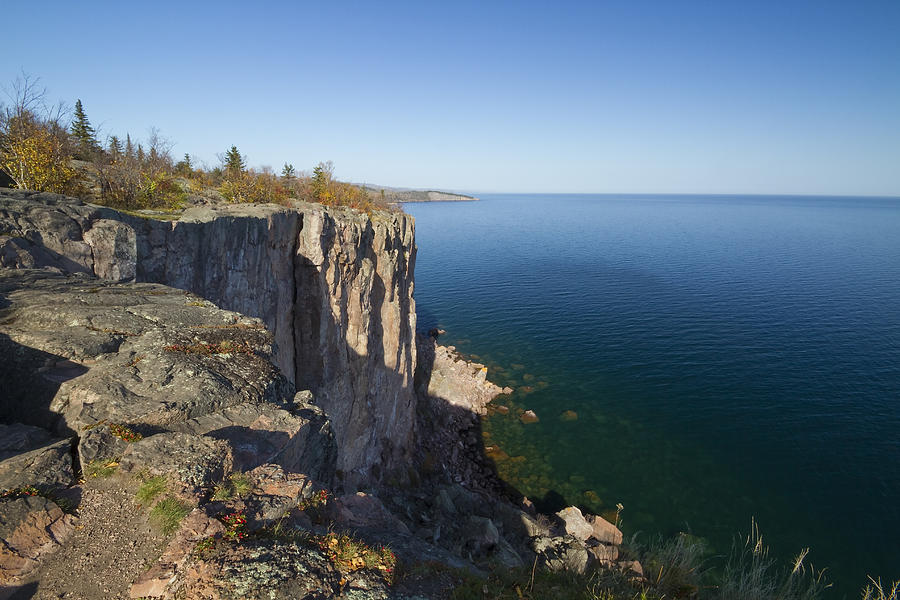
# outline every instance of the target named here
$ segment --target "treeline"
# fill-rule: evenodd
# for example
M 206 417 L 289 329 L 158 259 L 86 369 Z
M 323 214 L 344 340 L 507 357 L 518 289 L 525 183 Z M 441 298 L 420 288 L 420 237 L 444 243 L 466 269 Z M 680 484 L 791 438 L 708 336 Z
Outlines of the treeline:
M 102 142 L 78 99 L 71 116 L 61 103 L 50 108 L 46 103 L 46 91 L 37 86 L 37 81 L 24 76 L 16 81 L 9 96 L 11 104 L 0 107 L 0 169 L 16 187 L 88 197 L 99 203 L 124 209 L 178 209 L 192 197 L 233 202 L 269 202 L 285 204 L 298 200 L 334 206 L 347 206 L 368 212 L 388 206 L 379 196 L 360 187 L 335 180 L 332 162 L 319 163 L 310 173 L 297 171 L 292 164 L 285 163 L 279 175 L 267 166 L 260 169 L 249 168 L 245 157 L 234 145 L 220 157 L 220 164 L 211 168 L 195 164 L 188 153 L 176 163 L 171 156 L 172 144 L 153 130 L 145 141 L 133 140 L 129 133 L 124 136 L 110 135 Z

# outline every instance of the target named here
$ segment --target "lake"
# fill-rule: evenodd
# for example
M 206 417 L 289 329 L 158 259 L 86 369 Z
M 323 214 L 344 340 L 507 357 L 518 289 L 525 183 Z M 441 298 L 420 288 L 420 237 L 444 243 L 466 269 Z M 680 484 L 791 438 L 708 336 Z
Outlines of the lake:
M 736 535 L 747 532 L 753 517 L 778 556 L 787 560 L 807 546 L 815 568 L 827 568 L 837 596 L 857 597 L 867 574 L 900 580 L 900 199 L 826 197 L 484 194 L 480 202 L 406 204 L 404 209 L 416 218 L 417 257 L 415 294 L 421 331 L 438 326 L 448 331 L 440 340 L 488 365 L 490 380 L 517 391 L 493 401 L 511 408 L 509 415 L 493 414 L 484 423 L 488 443 L 498 445 L 497 470 L 516 488 L 548 509 L 564 501 L 613 517 L 620 502 L 624 532 L 671 535 L 684 530 L 706 539 L 716 553 L 727 554 Z M 534 410 L 540 422 L 524 425 L 516 416 L 524 409 Z

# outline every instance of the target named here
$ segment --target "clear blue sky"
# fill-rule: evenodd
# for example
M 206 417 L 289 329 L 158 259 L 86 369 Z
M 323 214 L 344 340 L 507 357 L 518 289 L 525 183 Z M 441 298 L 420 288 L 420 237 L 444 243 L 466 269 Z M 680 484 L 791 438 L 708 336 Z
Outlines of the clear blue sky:
M 11 2 L 4 4 L 0 82 L 7 87 L 21 70 L 41 78 L 52 99 L 82 100 L 90 120 L 104 132 L 144 137 L 152 125 L 175 143 L 174 155 L 189 153 L 213 166 L 217 155 L 235 143 L 253 166 L 291 164 L 308 171 L 320 160 L 333 160 L 339 179 L 388 185 L 478 191 L 867 194 L 900 196 L 900 0 L 793 1 L 521 2 L 196 3 L 186 2 Z

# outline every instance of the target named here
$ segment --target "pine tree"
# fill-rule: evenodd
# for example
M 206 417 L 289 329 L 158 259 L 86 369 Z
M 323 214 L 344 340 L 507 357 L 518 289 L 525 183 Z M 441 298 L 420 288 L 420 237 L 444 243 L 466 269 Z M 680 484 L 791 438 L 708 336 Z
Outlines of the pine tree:
M 245 163 L 244 159 L 238 150 L 236 146 L 233 145 L 230 150 L 227 151 L 224 158 L 224 169 L 228 175 L 239 175 L 245 171 Z
M 118 158 L 122 154 L 123 150 L 121 142 L 117 136 L 114 135 L 109 137 L 108 144 L 108 152 L 113 159 Z
M 285 163 L 282 170 L 282 177 L 286 179 L 293 179 L 296 173 L 295 169 L 293 165 L 288 163 Z
M 175 172 L 182 176 L 188 177 L 192 175 L 193 171 L 191 159 L 189 154 L 185 153 L 184 158 L 175 165 Z
M 96 138 L 96 133 L 94 129 L 91 125 L 85 113 L 80 98 L 75 103 L 74 118 L 71 127 L 71 133 L 78 147 L 77 157 L 83 159 L 89 159 L 100 150 L 100 146 Z
M 125 156 L 130 159 L 134 158 L 135 152 L 133 144 L 129 134 L 126 134 L 125 151 Z

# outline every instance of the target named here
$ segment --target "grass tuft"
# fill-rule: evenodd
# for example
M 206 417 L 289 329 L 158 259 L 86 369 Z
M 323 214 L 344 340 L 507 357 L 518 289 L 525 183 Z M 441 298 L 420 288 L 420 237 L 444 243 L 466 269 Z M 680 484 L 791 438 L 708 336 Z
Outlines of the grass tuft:
M 224 501 L 245 496 L 253 489 L 253 483 L 244 473 L 236 472 L 231 474 L 222 482 L 216 485 L 210 499 L 214 501 Z
M 808 549 L 801 552 L 794 561 L 791 569 L 785 572 L 777 569 L 775 560 L 769 556 L 769 548 L 765 544 L 757 524 L 754 520 L 742 547 L 735 547 L 726 565 L 718 596 L 722 600 L 813 600 L 819 598 L 830 585 L 824 581 L 824 571 L 816 571 L 811 565 L 807 566 L 804 562 L 808 553 Z
M 164 535 L 170 535 L 176 531 L 181 521 L 191 510 L 191 506 L 172 497 L 167 497 L 156 504 L 151 511 L 150 516 L 151 521 L 157 526 Z
M 149 478 L 142 482 L 136 494 L 136 499 L 139 504 L 144 505 L 149 505 L 166 489 L 166 478 L 163 476 L 155 476 Z

